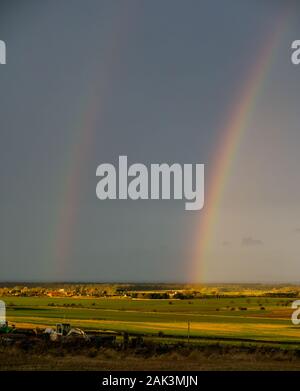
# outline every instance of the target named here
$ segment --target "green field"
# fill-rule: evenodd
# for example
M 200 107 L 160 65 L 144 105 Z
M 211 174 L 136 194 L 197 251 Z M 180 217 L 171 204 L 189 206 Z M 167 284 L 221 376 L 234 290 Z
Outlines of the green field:
M 231 298 L 218 298 L 183 300 L 139 300 L 124 298 L 58 298 L 36 297 L 1 297 L 7 303 L 7 315 L 8 321 L 20 327 L 37 326 L 41 327 L 52 326 L 60 322 L 69 322 L 75 327 L 79 327 L 85 330 L 103 330 L 126 331 L 130 333 L 141 333 L 154 336 L 161 332 L 166 336 L 187 337 L 188 321 L 190 322 L 190 335 L 193 340 L 199 339 L 239 341 L 252 341 L 288 344 L 300 344 L 300 327 L 294 326 L 291 321 L 291 302 L 295 299 L 261 297 Z M 239 306 L 247 309 L 240 311 Z

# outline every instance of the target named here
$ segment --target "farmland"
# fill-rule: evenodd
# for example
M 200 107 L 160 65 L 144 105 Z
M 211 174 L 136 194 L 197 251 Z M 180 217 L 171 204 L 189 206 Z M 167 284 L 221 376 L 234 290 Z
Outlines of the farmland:
M 2 291 L 1 300 L 6 301 L 8 325 L 14 325 L 17 330 L 27 329 L 40 330 L 50 327 L 54 328 L 57 323 L 69 323 L 75 328 L 79 328 L 88 333 L 115 333 L 117 344 L 108 348 L 79 345 L 60 345 L 39 343 L 8 346 L 0 345 L 0 357 L 5 358 L 0 369 L 120 369 L 174 369 L 178 370 L 187 369 L 247 369 L 300 369 L 300 327 L 291 322 L 292 302 L 299 299 L 299 287 L 233 287 L 206 287 L 201 290 L 185 286 L 175 292 L 174 287 L 130 287 L 125 289 L 107 285 L 104 292 L 103 287 L 55 288 L 56 296 L 49 296 L 49 291 L 44 288 L 10 288 Z M 138 336 L 142 337 L 143 343 L 138 348 L 129 343 L 128 348 L 124 349 L 124 333 L 129 335 L 129 341 Z M 100 296 L 92 296 L 90 292 L 95 292 Z
M 284 343 L 298 343 L 300 336 L 300 328 L 291 324 L 291 303 L 294 299 L 262 297 L 244 298 L 219 298 L 184 300 L 148 300 L 121 298 L 77 298 L 9 297 L 2 297 L 7 305 L 7 317 L 9 322 L 19 325 L 38 327 L 52 326 L 59 322 L 66 321 L 77 327 L 89 330 L 101 330 L 126 331 L 130 333 L 140 333 L 148 335 L 163 334 L 185 338 L 187 337 L 187 326 L 190 321 L 190 338 L 199 338 L 262 341 Z

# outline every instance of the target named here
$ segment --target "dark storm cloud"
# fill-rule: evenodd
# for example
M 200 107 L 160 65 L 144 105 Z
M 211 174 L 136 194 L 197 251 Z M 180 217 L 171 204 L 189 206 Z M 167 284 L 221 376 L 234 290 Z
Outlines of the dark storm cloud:
M 202 212 L 186 213 L 180 201 L 100 202 L 96 197 L 96 167 L 102 163 L 115 163 L 120 155 L 127 155 L 130 163 L 206 163 L 207 181 L 218 153 L 217 144 L 234 101 L 241 90 L 270 32 L 277 31 L 276 21 L 285 8 L 286 1 L 214 0 L 115 1 L 95 0 L 9 0 L 0 2 L 0 38 L 7 43 L 8 63 L 0 68 L 0 177 L 1 181 L 0 204 L 0 280 L 171 281 L 185 280 L 189 267 L 188 255 L 198 239 L 195 235 Z M 285 163 L 295 156 L 294 167 L 299 165 L 298 121 L 300 69 L 290 68 L 290 40 L 299 38 L 299 23 L 291 20 L 287 36 L 282 40 L 274 57 L 276 68 L 265 88 L 266 94 L 258 108 L 271 104 L 270 115 L 261 114 L 278 124 L 278 117 L 294 121 L 294 127 L 284 126 L 284 146 L 294 148 L 294 153 L 288 150 L 284 156 Z M 276 180 L 276 194 L 292 182 L 286 174 L 286 186 L 281 183 L 283 176 L 272 175 Z M 59 263 L 56 256 L 59 239 L 66 244 L 67 250 Z M 299 193 L 289 191 L 285 198 L 278 195 L 289 206 L 292 195 L 298 205 Z M 230 236 L 239 238 L 242 231 L 226 223 Z M 260 240 L 250 237 L 243 240 L 244 245 L 255 246 L 262 244 Z M 228 281 L 232 280 L 217 263 L 216 269 Z M 239 273 L 239 260 L 233 260 L 231 269 Z M 271 149 L 276 136 L 264 137 Z M 267 161 L 266 154 L 257 172 L 261 172 Z M 239 183 L 239 188 L 247 192 L 251 187 L 249 182 L 249 188 Z M 69 224 L 64 224 L 60 216 L 69 217 Z M 258 225 L 261 218 L 256 208 Z M 223 252 L 229 253 L 234 245 Z M 262 182 L 269 183 L 269 177 Z
M 241 240 L 242 246 L 259 246 L 263 245 L 263 243 L 262 241 L 258 239 L 254 239 L 253 237 L 249 236 L 250 237 L 246 237 L 242 238 L 242 242 Z
M 223 241 L 222 244 L 222 246 L 226 247 L 231 245 L 231 242 L 227 241 Z

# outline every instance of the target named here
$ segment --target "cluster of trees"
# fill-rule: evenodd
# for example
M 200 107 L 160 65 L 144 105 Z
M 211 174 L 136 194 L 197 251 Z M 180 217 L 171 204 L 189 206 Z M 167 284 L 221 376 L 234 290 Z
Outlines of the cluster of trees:
M 192 299 L 197 297 L 197 293 L 185 292 L 184 291 L 180 292 L 174 292 L 170 291 L 172 292 L 128 292 L 127 295 L 128 296 L 132 298 L 149 299 L 178 299 L 182 300 L 187 299 Z

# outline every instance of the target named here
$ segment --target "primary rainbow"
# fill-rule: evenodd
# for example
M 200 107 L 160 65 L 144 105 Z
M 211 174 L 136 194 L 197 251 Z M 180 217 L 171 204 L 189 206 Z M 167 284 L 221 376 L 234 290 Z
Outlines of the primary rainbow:
M 196 230 L 197 234 L 195 240 L 196 246 L 193 252 L 191 281 L 200 282 L 203 280 L 204 265 L 207 261 L 208 255 L 210 251 L 215 227 L 217 222 L 220 203 L 222 199 L 225 187 L 239 146 L 243 135 L 247 127 L 258 97 L 266 79 L 277 47 L 281 41 L 286 25 L 288 13 L 284 13 L 279 20 L 276 25 L 275 31 L 273 31 L 260 52 L 257 60 L 251 70 L 244 86 L 233 107 L 226 125 L 221 133 L 222 135 L 216 153 L 217 158 L 213 166 L 211 174 L 211 180 L 208 184 L 208 189 L 203 210 L 201 212 L 201 220 L 199 225 Z

